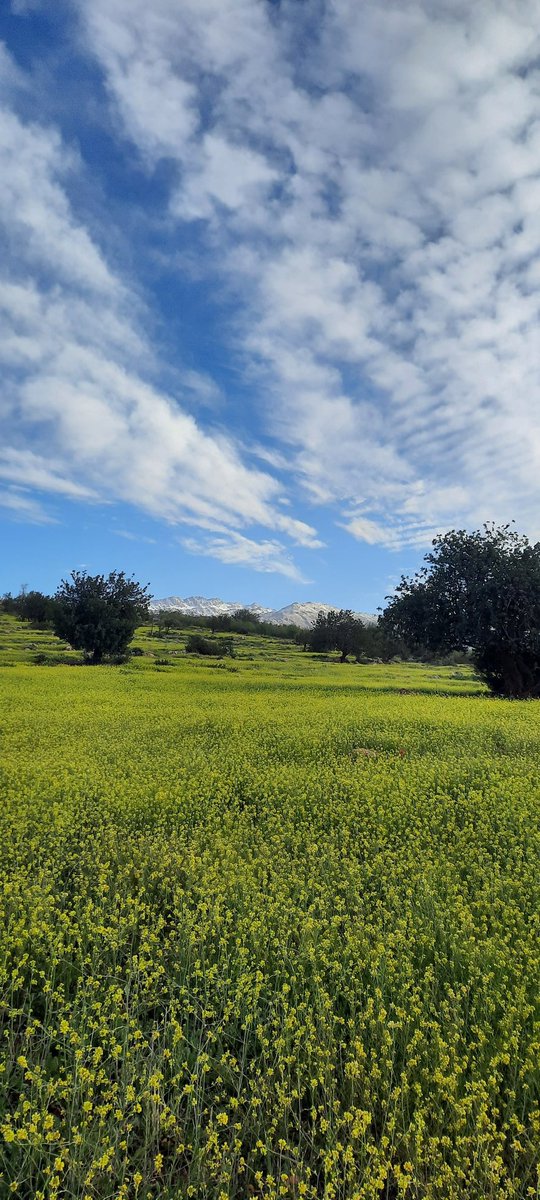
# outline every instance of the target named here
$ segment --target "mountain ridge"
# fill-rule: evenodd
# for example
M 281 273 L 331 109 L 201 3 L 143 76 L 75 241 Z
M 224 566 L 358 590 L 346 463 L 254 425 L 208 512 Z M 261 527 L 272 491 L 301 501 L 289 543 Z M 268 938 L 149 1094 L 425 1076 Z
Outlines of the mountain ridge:
M 193 616 L 214 616 L 224 614 L 231 615 L 240 608 L 249 609 L 253 614 L 276 624 L 293 624 L 301 628 L 311 628 L 315 622 L 319 611 L 327 612 L 338 607 L 324 602 L 308 601 L 294 602 L 279 609 L 273 609 L 254 602 L 250 604 L 225 601 L 217 597 L 210 598 L 199 596 L 192 596 L 184 598 L 177 596 L 170 596 L 153 601 L 151 607 L 154 612 L 174 611 Z M 374 614 L 358 612 L 354 614 L 366 624 L 375 624 L 377 619 Z

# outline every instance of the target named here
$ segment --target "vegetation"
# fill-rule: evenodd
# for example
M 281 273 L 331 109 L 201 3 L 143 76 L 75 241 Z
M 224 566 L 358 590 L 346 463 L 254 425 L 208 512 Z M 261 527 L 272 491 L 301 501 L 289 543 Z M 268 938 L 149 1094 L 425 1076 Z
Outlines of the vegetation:
M 349 610 L 331 610 L 326 613 L 321 610 L 312 629 L 307 631 L 299 631 L 295 640 L 305 648 L 315 652 L 339 651 L 341 664 L 347 662 L 350 655 L 354 655 L 357 661 L 379 660 L 387 662 L 394 658 L 410 658 L 410 651 L 403 639 L 392 634 L 380 621 L 375 625 L 366 625 Z
M 351 610 L 330 611 L 326 613 L 319 612 L 309 640 L 310 648 L 315 651 L 337 650 L 340 654 L 340 662 L 345 663 L 350 654 L 354 653 L 358 656 L 362 652 L 363 638 L 365 628 L 361 620 L 356 618 Z
M 432 551 L 425 556 L 425 568 L 412 579 L 403 578 L 384 614 L 383 626 L 390 634 L 399 636 L 418 651 L 422 646 L 433 654 L 471 648 L 476 668 L 495 694 L 520 698 L 540 696 L 540 543 L 533 545 L 509 526 L 487 526 L 469 535 L 463 530 L 450 532 L 434 539 Z
M 36 590 L 28 591 L 24 586 L 16 597 L 7 592 L 1 599 L 1 611 L 14 615 L 38 628 L 52 626 L 55 609 L 55 602 L 52 597 L 46 595 Z
M 248 609 L 243 609 L 231 614 L 218 614 L 211 616 L 201 616 L 189 615 L 173 610 L 162 610 L 152 614 L 157 634 L 190 628 L 209 630 L 213 633 L 227 633 L 245 636 L 255 636 L 267 638 L 275 638 L 285 641 L 292 640 L 299 631 L 295 625 L 282 625 L 262 620 Z
M 539 781 L 540 709 L 530 704 L 494 702 L 469 670 L 401 664 L 354 667 L 320 661 L 294 644 L 255 635 L 240 640 L 234 665 L 184 655 L 189 628 L 161 641 L 138 629 L 133 646 L 143 651 L 117 670 L 85 671 L 52 635 L 0 617 L 0 689 L 3 693 L 1 942 L 4 1079 L 2 1194 L 35 1200 L 199 1200 L 323 1200 L 523 1200 L 537 1194 L 540 1127 Z M 36 653 L 47 653 L 55 668 L 32 666 Z M 165 645 L 171 666 L 156 667 Z
M 82 650 L 89 661 L 97 665 L 106 657 L 122 657 L 125 653 L 137 626 L 147 614 L 150 597 L 147 590 L 123 572 L 114 571 L 107 576 L 89 576 L 86 571 L 73 571 L 69 581 L 63 580 L 56 592 L 53 614 L 53 628 L 58 637 L 63 639 L 74 649 Z
M 185 648 L 187 653 L 197 654 L 204 656 L 218 656 L 216 657 L 234 656 L 234 647 L 232 638 L 206 638 L 199 634 L 193 634 L 187 639 Z

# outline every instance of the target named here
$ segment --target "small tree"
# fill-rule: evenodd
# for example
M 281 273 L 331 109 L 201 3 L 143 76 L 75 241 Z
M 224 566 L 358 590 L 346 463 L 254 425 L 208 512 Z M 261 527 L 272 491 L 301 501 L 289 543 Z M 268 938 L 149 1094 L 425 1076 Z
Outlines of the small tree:
M 63 580 L 57 590 L 55 597 L 56 602 L 53 619 L 55 633 L 66 641 L 75 649 L 83 650 L 85 657 L 94 664 L 102 662 L 104 657 L 119 656 L 124 654 L 138 624 L 148 616 L 148 609 L 151 598 L 147 589 L 121 572 L 114 571 L 107 575 L 90 576 L 86 572 L 73 571 L 69 581 Z
M 349 654 L 353 653 L 357 654 L 361 652 L 364 630 L 363 622 L 354 616 L 351 610 L 330 611 L 326 614 L 321 610 L 318 614 L 310 636 L 310 648 L 315 651 L 338 650 L 341 656 L 339 662 L 346 663 Z
M 252 624 L 257 624 L 260 620 L 259 615 L 254 611 L 246 607 L 242 607 L 234 611 L 233 616 L 235 620 L 248 622 Z
M 52 623 L 54 618 L 55 602 L 52 598 L 38 591 L 32 590 L 22 595 L 18 601 L 20 617 L 24 620 L 35 626 L 42 627 Z
M 207 638 L 200 634 L 193 634 L 188 637 L 186 642 L 185 649 L 186 653 L 191 654 L 197 654 L 203 656 L 212 656 L 220 658 L 228 656 L 234 657 L 235 655 L 233 639 L 229 637 L 220 639 L 215 638 L 211 639 Z
M 17 597 L 13 597 L 12 592 L 7 592 L 2 596 L 1 603 L 2 612 L 12 615 L 18 615 L 18 602 Z
M 425 557 L 426 566 L 412 579 L 403 578 L 383 614 L 382 625 L 390 634 L 402 637 L 408 645 L 441 654 L 470 649 L 477 669 L 494 693 L 514 697 L 540 697 L 540 543 L 532 545 L 508 525 L 500 527 L 486 525 L 472 533 L 453 530 L 434 539 L 432 550 Z

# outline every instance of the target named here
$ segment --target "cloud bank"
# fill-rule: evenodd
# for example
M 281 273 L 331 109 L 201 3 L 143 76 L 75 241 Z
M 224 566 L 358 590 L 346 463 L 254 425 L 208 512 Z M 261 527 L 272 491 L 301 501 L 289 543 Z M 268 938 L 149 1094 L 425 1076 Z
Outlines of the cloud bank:
M 540 81 L 537 1 L 372 3 L 343 0 L 301 6 L 294 0 L 152 0 L 72 0 L 79 49 L 102 73 L 110 128 L 150 178 L 166 163 L 168 184 L 163 214 L 173 250 L 196 232 L 203 276 L 222 278 L 235 302 L 229 345 L 269 447 L 264 469 L 256 466 L 243 429 L 215 429 L 154 383 L 152 346 L 143 330 L 145 297 L 106 257 L 98 231 L 86 227 L 73 208 L 71 181 L 83 167 L 56 128 L 21 121 L 14 110 L 14 67 L 5 56 L 6 96 L 0 127 L 0 171 L 8 183 L 1 212 L 13 250 L 2 294 L 6 334 L 2 350 L 10 382 L 1 402 L 16 437 L 0 461 L 0 477 L 17 482 L 75 495 L 74 487 L 97 499 L 120 497 L 165 520 L 186 522 L 207 531 L 189 545 L 229 562 L 282 563 L 261 569 L 297 570 L 279 536 L 316 549 L 317 513 L 323 505 L 352 537 L 373 544 L 422 547 L 439 527 L 513 517 L 533 535 L 540 534 Z M 273 531 L 256 552 L 242 530 L 249 524 Z M 201 369 L 200 394 L 213 386 Z

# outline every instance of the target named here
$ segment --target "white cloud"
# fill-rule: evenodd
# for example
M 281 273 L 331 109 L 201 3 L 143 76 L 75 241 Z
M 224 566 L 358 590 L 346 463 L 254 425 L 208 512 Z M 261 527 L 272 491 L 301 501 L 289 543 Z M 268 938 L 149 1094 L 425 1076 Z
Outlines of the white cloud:
M 270 472 L 250 465 L 248 455 L 227 432 L 206 428 L 155 382 L 156 366 L 153 349 L 144 330 L 144 302 L 107 261 L 95 237 L 78 218 L 68 190 L 83 167 L 67 152 L 57 131 L 24 121 L 6 104 L 0 111 L 0 169 L 3 181 L 0 221 L 10 252 L 0 272 L 1 357 L 4 383 L 0 404 L 5 440 L 0 452 L 0 479 L 45 493 L 100 503 L 122 499 L 167 522 L 238 529 L 254 524 L 285 533 L 298 544 L 317 546 L 315 529 L 283 512 L 281 501 L 286 498 L 280 483 Z M 178 393 L 210 406 L 222 398 L 220 390 L 206 372 L 177 369 Z M 38 519 L 38 505 L 19 492 L 6 492 L 2 503 L 21 516 Z
M 276 173 L 262 156 L 245 147 L 235 145 L 219 136 L 206 134 L 195 158 L 196 163 L 187 177 L 185 186 L 180 190 L 173 203 L 172 210 L 176 216 L 194 219 L 212 216 L 216 205 L 221 205 L 230 210 L 242 209 L 264 192 L 276 177 Z
M 6 447 L 0 450 L 0 478 L 4 480 L 18 482 L 41 491 L 63 495 L 72 499 L 97 500 L 99 495 L 88 487 L 59 473 L 58 466 L 50 461 L 29 450 Z
M 540 339 L 538 176 L 540 121 L 538 6 L 536 0 L 434 6 L 426 0 L 385 4 L 340 0 L 324 5 L 307 57 L 298 52 L 304 11 L 220 0 L 135 2 L 124 0 L 81 0 L 80 10 L 91 26 L 91 44 L 115 93 L 114 43 L 125 24 L 141 29 L 146 53 L 161 61 L 166 79 L 190 82 L 190 112 L 198 111 L 201 128 L 166 144 L 180 171 L 172 202 L 176 217 L 208 217 L 214 249 L 243 297 L 245 346 L 273 435 L 279 438 L 312 500 L 366 505 L 360 520 L 371 538 L 412 540 L 422 536 L 399 518 L 421 502 L 426 536 L 433 518 L 442 523 L 513 515 L 530 528 L 540 497 Z M 158 90 L 146 100 L 153 113 L 159 108 Z M 263 200 L 265 185 L 279 185 Z
M 126 540 L 155 545 L 156 544 L 156 539 L 126 530 L 120 529 L 112 529 L 111 531 L 117 536 L 124 538 Z
M 129 137 L 148 171 L 165 158 L 171 166 L 167 220 L 206 227 L 208 276 L 221 272 L 235 301 L 235 345 L 273 445 L 264 470 L 254 470 L 232 438 L 208 431 L 148 381 L 151 349 L 127 309 L 129 293 L 69 204 L 69 179 L 78 166 L 53 132 L 8 118 L 0 130 L 0 165 L 7 173 L 5 218 L 17 256 L 54 271 L 55 288 L 31 287 L 17 262 L 8 283 L 4 355 L 13 373 L 25 371 L 24 387 L 7 386 L 2 403 L 8 412 L 45 429 L 59 479 L 71 454 L 82 486 L 98 492 L 114 477 L 114 492 L 169 520 L 193 520 L 211 531 L 255 522 L 313 547 L 319 543 L 312 526 L 284 513 L 277 469 L 299 483 L 310 503 L 336 505 L 352 536 L 391 545 L 422 543 L 437 526 L 513 517 L 532 532 L 540 499 L 540 218 L 539 214 L 540 108 L 538 0 L 435 4 L 430 1 L 322 0 L 316 23 L 306 6 L 219 0 L 71 0 L 80 18 L 81 44 L 100 64 L 111 101 L 111 132 Z M 171 251 L 180 253 L 171 229 Z M 81 419 L 72 416 L 76 397 Z
M 56 131 L 23 123 L 4 106 L 0 120 L 0 175 L 2 179 L 0 194 L 0 221 L 9 231 L 9 253 L 15 258 L 31 259 L 34 268 L 48 268 L 54 265 L 55 275 L 61 280 L 90 291 L 107 293 L 117 287 L 117 282 L 109 270 L 99 250 L 85 229 L 74 218 L 61 181 L 76 165 L 63 146 Z
M 235 533 L 204 539 L 184 538 L 182 544 L 190 553 L 213 557 L 228 565 L 244 566 L 256 571 L 266 573 L 277 573 L 302 584 L 308 582 L 301 574 L 283 545 L 275 540 L 264 540 L 260 542 Z
M 33 524 L 48 524 L 55 523 L 55 518 L 43 508 L 41 504 L 31 496 L 24 492 L 15 489 L 9 490 L 0 489 L 0 507 L 6 509 L 14 519 Z

